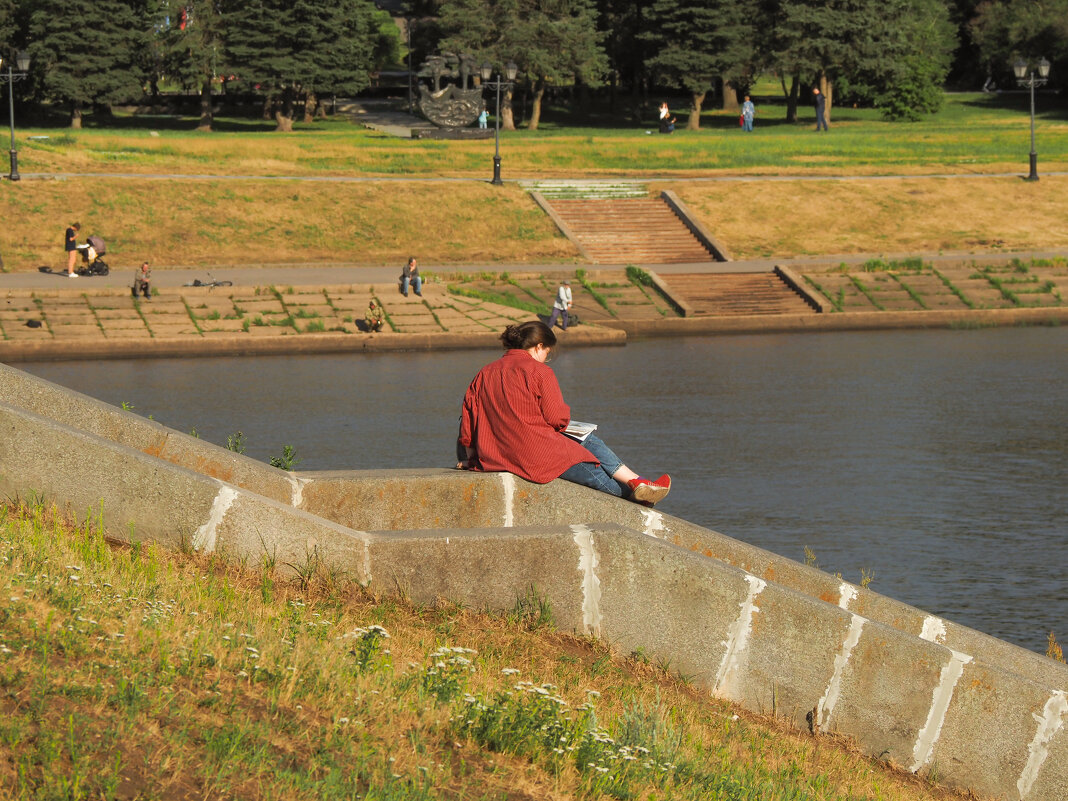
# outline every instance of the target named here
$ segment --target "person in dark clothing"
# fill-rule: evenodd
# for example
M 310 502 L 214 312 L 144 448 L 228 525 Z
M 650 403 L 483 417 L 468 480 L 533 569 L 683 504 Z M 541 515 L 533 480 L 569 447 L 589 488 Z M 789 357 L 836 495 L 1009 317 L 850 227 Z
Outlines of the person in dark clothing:
M 80 226 L 79 222 L 74 222 L 65 230 L 65 249 L 67 257 L 67 272 L 69 277 L 77 277 L 77 273 L 75 270 L 76 261 L 78 253 L 77 237 Z
M 826 109 L 825 96 L 820 92 L 818 88 L 813 88 L 813 93 L 816 116 L 816 130 L 819 131 L 821 127 L 825 131 L 829 130 L 826 120 Z

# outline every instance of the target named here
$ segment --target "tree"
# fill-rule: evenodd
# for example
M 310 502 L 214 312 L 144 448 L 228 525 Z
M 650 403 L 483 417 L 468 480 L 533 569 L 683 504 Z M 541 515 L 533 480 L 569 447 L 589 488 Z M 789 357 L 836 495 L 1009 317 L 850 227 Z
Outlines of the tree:
M 1033 63 L 1043 56 L 1052 62 L 1051 79 L 1053 85 L 1066 86 L 1068 82 L 1065 72 L 1068 68 L 1068 0 L 989 0 L 979 5 L 975 18 L 971 21 L 970 29 L 984 61 L 992 73 L 1011 77 L 1011 65 L 1019 56 Z
M 356 93 L 369 84 L 374 45 L 381 32 L 370 0 L 221 0 L 225 18 L 224 35 L 226 69 L 235 73 L 239 82 L 264 93 L 279 131 L 291 131 L 296 106 L 323 92 Z
M 15 44 L 18 23 L 16 16 L 16 5 L 15 0 L 0 0 L 0 56 L 7 60 L 16 49 Z
M 571 83 L 579 79 L 589 84 L 600 80 L 606 67 L 600 32 L 596 30 L 593 0 L 455 0 L 444 4 L 441 10 L 442 48 L 454 52 L 471 53 L 479 62 L 488 61 L 499 67 L 512 60 L 518 65 L 519 73 L 532 87 L 533 108 L 528 128 L 535 130 L 539 124 L 546 85 Z M 505 96 L 502 111 L 502 128 L 515 130 L 510 91 Z
M 755 55 L 753 21 L 755 5 L 747 0 L 705 0 L 655 0 L 650 11 L 651 29 L 646 35 L 656 51 L 645 63 L 651 72 L 662 80 L 685 89 L 692 97 L 687 129 L 699 130 L 701 109 L 707 92 L 718 77 L 732 88 L 751 82 Z
M 944 84 L 950 68 L 957 41 L 957 29 L 951 22 L 948 9 L 941 0 L 892 0 L 888 5 L 888 16 L 896 21 L 895 25 L 884 30 L 884 48 L 888 57 L 878 62 L 888 68 L 880 75 L 873 76 L 875 91 L 874 101 L 888 119 L 917 120 L 922 114 L 936 112 L 942 107 Z
M 161 21 L 161 41 L 163 52 L 163 69 L 166 74 L 184 87 L 197 89 L 200 93 L 200 119 L 197 130 L 210 131 L 213 125 L 213 108 L 212 91 L 223 47 L 223 18 L 219 0 L 181 0 L 181 5 L 165 4 L 166 17 Z
M 81 128 L 83 108 L 95 104 L 110 104 L 140 96 L 147 76 L 142 58 L 149 45 L 148 3 L 141 0 L 38 0 L 30 19 L 29 46 L 35 75 L 39 76 L 41 89 L 45 97 L 70 106 L 71 128 Z

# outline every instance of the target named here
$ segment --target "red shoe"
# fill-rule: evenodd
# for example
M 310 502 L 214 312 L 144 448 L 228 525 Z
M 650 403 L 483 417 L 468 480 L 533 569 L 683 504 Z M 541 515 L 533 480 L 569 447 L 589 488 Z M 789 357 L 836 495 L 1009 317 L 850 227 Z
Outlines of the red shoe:
M 667 496 L 671 486 L 671 476 L 664 474 L 654 481 L 641 477 L 629 481 L 628 485 L 632 492 L 632 500 L 647 505 L 652 506 Z

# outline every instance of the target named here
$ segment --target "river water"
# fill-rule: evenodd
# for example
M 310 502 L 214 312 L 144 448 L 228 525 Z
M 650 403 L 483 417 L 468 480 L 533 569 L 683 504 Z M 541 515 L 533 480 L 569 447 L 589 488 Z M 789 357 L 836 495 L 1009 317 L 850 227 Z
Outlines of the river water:
M 639 341 L 622 348 L 567 349 L 552 363 L 575 418 L 599 423 L 601 435 L 631 467 L 650 476 L 669 471 L 676 483 L 662 510 L 800 561 L 808 547 L 821 568 L 858 583 L 864 570 L 874 573 L 871 589 L 1043 653 L 1049 630 L 1068 641 L 1068 328 L 765 335 Z M 430 353 L 151 360 L 19 365 L 30 372 L 117 405 L 126 402 L 134 411 L 219 444 L 242 431 L 249 455 L 265 460 L 295 445 L 301 470 L 452 466 L 459 401 L 472 375 L 498 351 L 459 351 Z

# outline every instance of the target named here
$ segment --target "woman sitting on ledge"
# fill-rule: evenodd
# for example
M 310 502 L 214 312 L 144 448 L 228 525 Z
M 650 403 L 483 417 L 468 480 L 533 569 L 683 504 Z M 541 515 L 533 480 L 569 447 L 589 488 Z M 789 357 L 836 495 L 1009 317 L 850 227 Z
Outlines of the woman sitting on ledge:
M 555 374 L 546 364 L 557 341 L 551 329 L 539 320 L 509 326 L 500 337 L 507 351 L 501 358 L 482 368 L 469 386 L 463 402 L 459 443 L 467 456 L 457 463 L 457 468 L 481 471 L 507 471 L 540 485 L 560 478 L 650 506 L 663 499 L 669 492 L 671 480 L 666 474 L 652 482 L 634 473 L 595 435 L 591 434 L 581 443 L 562 432 L 570 423 L 570 408 L 564 401 Z

